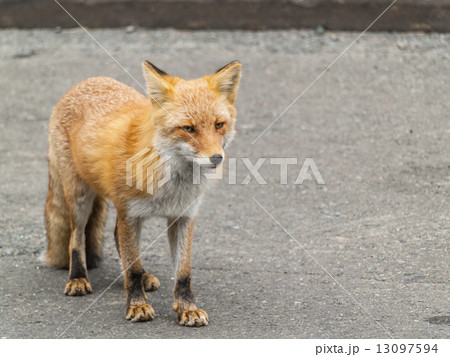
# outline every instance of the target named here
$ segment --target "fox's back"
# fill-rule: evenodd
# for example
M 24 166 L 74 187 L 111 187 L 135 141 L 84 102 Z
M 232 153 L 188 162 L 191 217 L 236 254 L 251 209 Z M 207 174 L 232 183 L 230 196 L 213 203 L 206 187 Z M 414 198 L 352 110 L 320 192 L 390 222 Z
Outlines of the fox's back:
M 133 88 L 109 77 L 94 77 L 85 80 L 76 85 L 69 90 L 58 103 L 53 112 L 51 121 L 61 124 L 68 129 L 73 126 L 83 125 L 85 121 L 90 121 L 89 125 L 93 125 L 97 121 L 102 122 L 115 113 L 119 114 L 125 111 L 135 109 L 150 107 L 150 101 L 143 95 Z

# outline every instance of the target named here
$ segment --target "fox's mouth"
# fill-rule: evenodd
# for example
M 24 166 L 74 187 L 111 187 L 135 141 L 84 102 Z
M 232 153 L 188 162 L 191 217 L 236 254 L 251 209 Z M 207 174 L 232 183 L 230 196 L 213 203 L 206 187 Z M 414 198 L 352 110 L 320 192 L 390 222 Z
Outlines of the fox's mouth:
M 215 165 L 217 164 L 211 164 L 207 165 L 201 166 L 207 168 L 214 169 L 220 166 L 221 166 L 221 164 Z

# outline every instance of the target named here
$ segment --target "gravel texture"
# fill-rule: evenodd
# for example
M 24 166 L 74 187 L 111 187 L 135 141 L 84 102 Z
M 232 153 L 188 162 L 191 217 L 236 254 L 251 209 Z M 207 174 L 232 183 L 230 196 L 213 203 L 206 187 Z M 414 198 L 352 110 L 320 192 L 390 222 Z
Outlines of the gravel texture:
M 268 184 L 229 185 L 226 181 L 217 182 L 204 200 L 196 225 L 193 255 L 193 284 L 199 306 L 209 312 L 210 326 L 201 329 L 179 327 L 171 310 L 173 282 L 168 245 L 164 234 L 145 255 L 144 266 L 161 280 L 161 288 L 149 296 L 157 315 L 153 322 L 133 324 L 124 319 L 125 303 L 122 277 L 100 295 L 122 272 L 113 241 L 114 209 L 110 211 L 105 237 L 105 262 L 89 275 L 95 293 L 85 297 L 68 297 L 63 294 L 68 272 L 46 267 L 38 259 L 46 243 L 43 215 L 47 181 L 46 155 L 48 119 L 54 105 L 71 86 L 90 76 L 107 75 L 140 89 L 138 84 L 81 29 L 61 30 L 2 30 L 0 38 L 0 338 L 56 338 L 85 310 L 89 308 L 62 336 L 68 338 L 385 338 L 446 338 L 450 337 L 449 252 L 450 123 L 449 118 L 450 34 L 365 34 L 255 143 L 251 143 L 359 34 L 304 31 L 237 32 L 184 32 L 172 30 L 92 30 L 92 34 L 138 82 L 143 83 L 139 63 L 146 58 L 169 73 L 191 78 L 212 72 L 234 58 L 243 61 L 243 74 L 238 101 L 238 135 L 227 154 L 238 159 L 238 184 L 248 173 L 239 158 L 297 157 L 300 164 L 307 157 L 313 158 L 327 185 L 319 185 L 312 181 L 294 185 L 301 165 L 289 168 L 288 185 L 280 185 L 279 168 L 266 162 L 260 170 Z M 142 247 L 146 247 L 166 228 L 163 219 L 151 219 L 145 223 Z M 252 196 L 281 224 L 279 225 L 253 200 Z

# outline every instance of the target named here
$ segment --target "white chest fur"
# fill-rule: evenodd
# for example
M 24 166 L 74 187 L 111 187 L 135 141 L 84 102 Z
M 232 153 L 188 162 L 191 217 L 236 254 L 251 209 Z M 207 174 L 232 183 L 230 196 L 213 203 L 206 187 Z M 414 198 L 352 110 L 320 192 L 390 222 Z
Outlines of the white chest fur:
M 146 217 L 151 216 L 174 217 L 184 216 L 187 217 L 195 217 L 200 206 L 201 196 L 205 190 L 206 180 L 201 180 L 201 184 L 195 184 L 193 178 L 192 167 L 183 167 L 177 166 L 172 169 L 170 179 L 150 197 L 146 198 L 140 198 L 129 201 L 128 206 L 128 214 L 132 217 Z

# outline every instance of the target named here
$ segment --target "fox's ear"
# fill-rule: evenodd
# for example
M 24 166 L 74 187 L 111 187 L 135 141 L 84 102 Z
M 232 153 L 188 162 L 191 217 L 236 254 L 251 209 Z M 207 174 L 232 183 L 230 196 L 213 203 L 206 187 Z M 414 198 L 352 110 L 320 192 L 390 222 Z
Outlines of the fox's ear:
M 238 61 L 233 61 L 220 69 L 210 76 L 211 85 L 217 90 L 223 94 L 226 95 L 230 102 L 233 104 L 236 98 L 239 83 L 241 74 L 241 63 Z
M 148 61 L 144 61 L 142 64 L 143 73 L 146 81 L 147 91 L 149 96 L 152 101 L 160 104 L 169 99 L 173 91 L 173 87 L 169 80 L 170 76 L 165 72 L 161 70 Z

